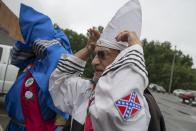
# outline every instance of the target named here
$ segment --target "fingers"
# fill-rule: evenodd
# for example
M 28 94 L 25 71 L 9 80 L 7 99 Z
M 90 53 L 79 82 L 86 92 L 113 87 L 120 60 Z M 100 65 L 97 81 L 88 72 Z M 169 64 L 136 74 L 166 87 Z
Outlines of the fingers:
M 125 31 L 121 32 L 114 38 L 118 41 L 127 42 L 128 42 L 129 34 L 131 32 Z
M 92 52 L 95 48 L 96 43 L 100 36 L 100 33 L 96 27 L 93 27 L 87 30 L 88 41 L 86 46 L 88 50 L 88 52 Z
M 124 32 L 120 32 L 115 38 L 117 42 L 121 41 L 124 42 L 128 42 L 128 46 L 131 46 L 135 44 L 139 44 L 142 45 L 138 37 L 137 38 L 137 34 L 135 32 L 123 31 Z
M 87 30 L 87 34 L 89 38 L 90 41 L 94 41 L 95 42 L 99 39 L 100 35 L 100 32 L 96 29 L 98 28 L 94 27 L 92 28 L 91 28 Z

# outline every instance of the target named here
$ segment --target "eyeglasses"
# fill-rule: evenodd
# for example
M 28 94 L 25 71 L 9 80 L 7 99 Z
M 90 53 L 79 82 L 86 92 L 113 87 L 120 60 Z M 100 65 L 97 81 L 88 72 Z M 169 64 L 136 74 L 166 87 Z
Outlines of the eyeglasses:
M 107 57 L 112 55 L 113 54 L 117 55 L 119 52 L 115 51 L 115 52 L 101 51 L 97 51 L 99 52 L 94 52 L 93 54 L 93 58 L 97 57 L 97 58 L 101 60 L 105 60 Z

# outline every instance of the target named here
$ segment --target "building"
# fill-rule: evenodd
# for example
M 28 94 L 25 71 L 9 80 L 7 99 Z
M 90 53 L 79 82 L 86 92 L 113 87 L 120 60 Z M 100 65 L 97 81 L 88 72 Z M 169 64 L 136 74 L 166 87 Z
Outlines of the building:
M 11 45 L 12 46 L 16 41 L 11 37 L 10 37 L 8 32 L 2 28 L 0 26 L 0 44 L 7 45 Z
M 0 44 L 13 45 L 13 44 L 15 41 L 16 40 L 22 40 L 22 36 L 20 31 L 18 18 L 17 17 L 4 3 L 0 0 Z

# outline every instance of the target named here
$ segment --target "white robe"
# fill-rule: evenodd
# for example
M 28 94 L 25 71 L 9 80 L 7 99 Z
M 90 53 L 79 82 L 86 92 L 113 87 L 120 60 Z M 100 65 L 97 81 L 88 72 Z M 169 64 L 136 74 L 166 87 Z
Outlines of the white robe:
M 143 97 L 143 92 L 148 85 L 148 81 L 147 72 L 145 68 L 143 53 L 143 48 L 139 45 L 134 45 L 122 51 L 117 57 L 112 64 L 109 65 L 104 72 L 98 82 L 95 89 L 94 101 L 90 105 L 89 111 L 91 118 L 93 127 L 95 131 L 147 131 L 150 120 L 150 115 L 148 105 L 144 96 Z M 82 124 L 84 124 L 87 112 L 89 97 L 92 91 L 92 86 L 90 81 L 80 77 L 80 74 L 83 72 L 86 62 L 74 56 L 62 56 L 56 69 L 51 76 L 49 86 L 49 90 L 53 100 L 55 106 L 64 112 L 67 112 L 72 115 L 73 118 Z M 141 108 L 133 115 L 125 119 L 125 114 L 122 115 L 116 103 L 120 99 L 133 93 L 133 91 L 137 95 Z

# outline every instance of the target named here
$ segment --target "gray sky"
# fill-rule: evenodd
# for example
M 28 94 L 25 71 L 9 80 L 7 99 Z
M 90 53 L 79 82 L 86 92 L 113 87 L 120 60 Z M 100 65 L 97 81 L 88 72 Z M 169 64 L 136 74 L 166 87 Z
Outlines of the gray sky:
M 196 67 L 196 51 L 193 50 L 196 49 L 196 31 L 196 10 L 195 6 L 196 4 L 196 0 L 140 0 L 141 6 L 142 4 L 143 19 L 142 38 L 147 38 L 149 42 L 149 40 L 170 41 L 174 48 L 175 44 L 177 46 L 177 50 L 181 50 L 185 54 L 189 54 L 193 59 L 194 63 L 194 67 Z M 14 13 L 19 14 L 19 6 L 21 2 L 31 6 L 37 10 L 49 16 L 52 20 L 54 22 L 58 24 L 63 28 L 69 28 L 78 32 L 85 34 L 87 29 L 93 26 L 100 26 L 98 25 L 106 26 L 107 24 L 115 13 L 122 5 L 129 0 L 2 0 Z

